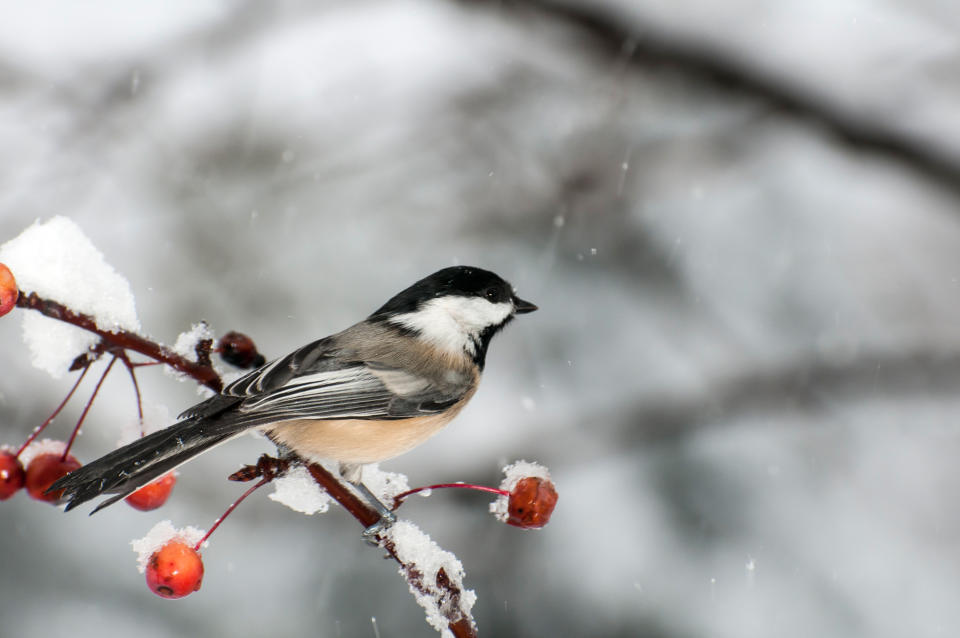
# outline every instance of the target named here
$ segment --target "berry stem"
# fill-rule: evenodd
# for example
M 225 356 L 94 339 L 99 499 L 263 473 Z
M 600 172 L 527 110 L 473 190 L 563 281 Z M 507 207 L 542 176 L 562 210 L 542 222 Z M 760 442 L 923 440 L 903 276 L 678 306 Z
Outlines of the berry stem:
M 18 458 L 24 451 L 51 422 L 62 410 L 70 399 L 83 379 L 89 369 L 89 362 L 83 368 L 81 373 L 76 381 L 64 399 L 49 417 L 40 425 L 34 429 L 34 430 L 15 454 Z
M 145 436 L 143 417 L 142 398 L 138 382 L 135 373 L 135 366 L 130 360 L 129 356 L 125 350 L 121 350 L 118 356 L 124 364 L 130 376 L 135 391 L 136 397 L 140 431 L 141 437 Z
M 429 490 L 447 488 L 462 488 L 508 496 L 510 494 L 507 490 L 480 485 L 464 483 L 444 483 L 425 486 L 415 488 L 402 493 L 394 497 L 394 511 L 398 508 L 408 496 L 422 491 Z
M 238 505 L 256 490 L 272 480 L 273 476 L 266 476 L 248 489 L 228 507 L 220 517 L 218 517 L 211 527 L 202 538 L 198 541 L 194 547 L 194 551 L 199 552 L 201 547 L 226 518 L 235 510 Z
M 91 396 L 86 405 L 76 425 L 73 430 L 61 457 L 61 462 L 67 458 L 69 451 L 77 436 L 84 420 L 90 409 L 107 375 L 118 358 L 115 354 L 101 376 L 96 385 Z

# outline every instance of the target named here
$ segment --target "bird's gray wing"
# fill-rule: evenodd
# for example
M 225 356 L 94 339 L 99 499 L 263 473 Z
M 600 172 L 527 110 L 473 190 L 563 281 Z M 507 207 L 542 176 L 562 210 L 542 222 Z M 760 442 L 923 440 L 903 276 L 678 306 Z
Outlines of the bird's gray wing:
M 309 418 L 322 419 L 400 419 L 437 413 L 459 401 L 468 390 L 468 380 L 440 382 L 383 362 L 358 360 L 338 348 L 335 342 L 328 338 L 305 346 L 284 357 L 255 370 L 227 386 L 221 394 L 184 412 L 184 417 L 215 415 L 230 409 L 229 420 L 234 424 L 241 422 L 251 426 L 286 420 Z
M 336 338 L 328 338 L 310 344 L 231 383 L 219 394 L 186 411 L 179 422 L 112 452 L 56 481 L 55 488 L 62 491 L 69 509 L 104 493 L 115 494 L 100 504 L 99 509 L 124 497 L 144 484 L 208 449 L 253 427 L 292 419 L 399 419 L 437 413 L 460 400 L 470 388 L 467 378 L 429 379 L 398 364 L 391 365 L 380 360 L 364 360 L 357 349 L 337 342 Z

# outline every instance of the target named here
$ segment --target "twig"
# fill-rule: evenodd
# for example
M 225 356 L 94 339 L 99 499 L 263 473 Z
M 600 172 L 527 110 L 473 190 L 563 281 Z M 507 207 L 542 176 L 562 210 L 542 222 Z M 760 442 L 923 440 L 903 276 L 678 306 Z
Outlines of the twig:
M 930 346 L 909 352 L 862 352 L 849 359 L 833 360 L 817 356 L 791 359 L 778 365 L 755 367 L 744 372 L 714 381 L 705 392 L 694 395 L 642 397 L 621 416 L 609 416 L 612 423 L 622 419 L 631 426 L 618 430 L 614 428 L 617 446 L 649 446 L 653 441 L 677 439 L 698 431 L 704 424 L 735 423 L 739 416 L 774 411 L 795 410 L 799 412 L 819 410 L 832 405 L 840 396 L 897 397 L 913 392 L 954 394 L 960 379 L 960 351 L 944 351 L 943 346 Z
M 460 604 L 462 592 L 450 579 L 442 567 L 438 572 L 435 586 L 424 582 L 422 573 L 415 563 L 406 563 L 400 559 L 393 541 L 381 533 L 376 538 L 382 547 L 400 566 L 409 585 L 421 593 L 433 597 L 448 622 L 448 627 L 455 638 L 476 638 L 477 632 L 475 624 L 471 616 Z M 335 500 L 349 512 L 366 528 L 377 523 L 380 519 L 380 514 L 357 496 L 327 470 L 317 463 L 307 463 L 306 467 L 316 482 Z
M 117 359 L 115 355 L 108 364 L 97 383 L 72 432 L 61 456 L 62 461 L 66 459 L 69 452 L 96 397 L 102 385 Z
M 273 480 L 274 476 L 270 475 L 266 475 L 258 482 L 249 488 L 228 507 L 216 520 L 202 538 L 195 543 L 194 547 L 194 551 L 200 551 L 203 543 L 207 541 L 213 533 L 230 514 L 249 496 L 259 488 Z
M 137 334 L 125 330 L 111 331 L 100 328 L 92 317 L 75 312 L 57 302 L 39 297 L 36 293 L 25 294 L 21 291 L 17 303 L 18 307 L 35 310 L 46 316 L 68 323 L 98 335 L 109 347 L 135 351 L 164 364 L 192 378 L 201 384 L 219 392 L 223 386 L 222 381 L 211 365 L 190 361 L 164 346 L 144 338 Z
M 66 396 L 50 416 L 30 434 L 24 443 L 16 453 L 16 456 L 20 456 L 26 449 L 63 409 L 70 399 L 80 384 L 89 369 L 89 361 L 83 367 L 82 371 L 78 378 Z
M 264 455 L 254 464 L 246 466 L 230 476 L 230 480 L 249 481 L 260 477 L 264 477 L 234 504 L 228 512 L 253 490 L 284 472 L 293 464 L 304 465 L 316 483 L 366 528 L 380 521 L 381 515 L 365 501 L 361 499 L 338 478 L 321 465 L 308 462 L 293 454 L 280 459 Z M 448 621 L 448 627 L 456 638 L 476 638 L 477 634 L 475 623 L 470 615 L 460 604 L 462 592 L 451 580 L 442 568 L 438 571 L 434 585 L 423 581 L 423 573 L 415 563 L 404 562 L 398 555 L 394 542 L 384 534 L 379 534 L 374 538 L 379 544 L 400 566 L 409 585 L 421 594 L 431 596 Z
M 116 356 L 121 360 L 128 371 L 130 377 L 134 388 L 136 397 L 140 432 L 141 437 L 146 435 L 144 428 L 143 415 L 142 398 L 137 378 L 135 372 L 135 364 L 133 364 L 125 350 L 121 350 Z
M 380 514 L 370 505 L 360 498 L 324 467 L 316 463 L 309 463 L 296 457 L 299 462 L 305 465 L 316 483 L 322 488 L 366 528 L 376 524 L 380 519 Z
M 510 492 L 502 489 L 482 485 L 460 482 L 462 483 L 450 483 L 436 484 L 414 488 L 401 493 L 395 496 L 392 509 L 396 511 L 406 498 L 414 494 L 429 490 L 453 488 L 467 489 L 506 496 L 509 496 Z

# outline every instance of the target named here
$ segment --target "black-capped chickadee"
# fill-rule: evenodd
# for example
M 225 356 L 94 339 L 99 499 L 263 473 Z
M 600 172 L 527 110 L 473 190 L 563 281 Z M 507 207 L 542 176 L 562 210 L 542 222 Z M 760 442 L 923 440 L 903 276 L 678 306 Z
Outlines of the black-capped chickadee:
M 492 272 L 473 267 L 456 266 L 443 269 L 406 288 L 363 321 L 343 331 L 314 342 L 253 371 L 225 387 L 222 392 L 181 413 L 181 421 L 116 450 L 63 477 L 51 486 L 51 491 L 62 489 L 67 511 L 102 494 L 114 494 L 93 511 L 116 502 L 152 480 L 210 448 L 253 428 L 262 432 L 274 442 L 307 460 L 338 460 L 342 476 L 358 486 L 362 465 L 395 457 L 426 441 L 456 416 L 477 389 L 490 339 L 516 315 L 535 311 L 538 307 L 517 297 L 511 285 Z

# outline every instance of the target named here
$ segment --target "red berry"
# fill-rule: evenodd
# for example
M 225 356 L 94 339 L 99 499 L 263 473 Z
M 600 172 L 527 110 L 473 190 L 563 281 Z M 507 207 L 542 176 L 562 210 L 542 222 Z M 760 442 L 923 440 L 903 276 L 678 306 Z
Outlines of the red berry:
M 237 367 L 244 368 L 250 368 L 262 366 L 265 362 L 265 358 L 258 352 L 254 343 L 247 335 L 235 331 L 231 331 L 222 336 L 217 345 L 217 350 L 224 361 Z
M 0 501 L 6 500 L 22 488 L 25 482 L 25 471 L 22 464 L 19 459 L 14 453 L 5 450 L 0 452 Z
M 16 304 L 19 294 L 18 286 L 14 277 L 8 267 L 4 264 L 0 262 L 0 316 L 7 314 Z
M 70 454 L 65 459 L 61 459 L 61 454 L 53 453 L 45 453 L 38 455 L 31 460 L 26 470 L 25 481 L 26 488 L 30 496 L 35 499 L 53 503 L 57 503 L 62 495 L 62 490 L 47 494 L 45 492 L 56 480 L 81 467 L 79 461 Z
M 558 499 L 558 495 L 552 483 L 546 479 L 528 476 L 519 480 L 509 496 L 507 524 L 523 528 L 537 528 L 542 527 L 548 523 Z
M 167 500 L 176 482 L 176 476 L 174 472 L 169 472 L 158 479 L 142 487 L 125 498 L 125 501 L 134 508 L 141 511 L 148 511 L 156 509 L 162 506 Z
M 202 560 L 199 553 L 190 546 L 182 542 L 174 540 L 167 543 L 151 555 L 146 567 L 146 582 L 151 591 L 162 597 L 172 599 L 180 598 L 200 589 L 204 570 Z

